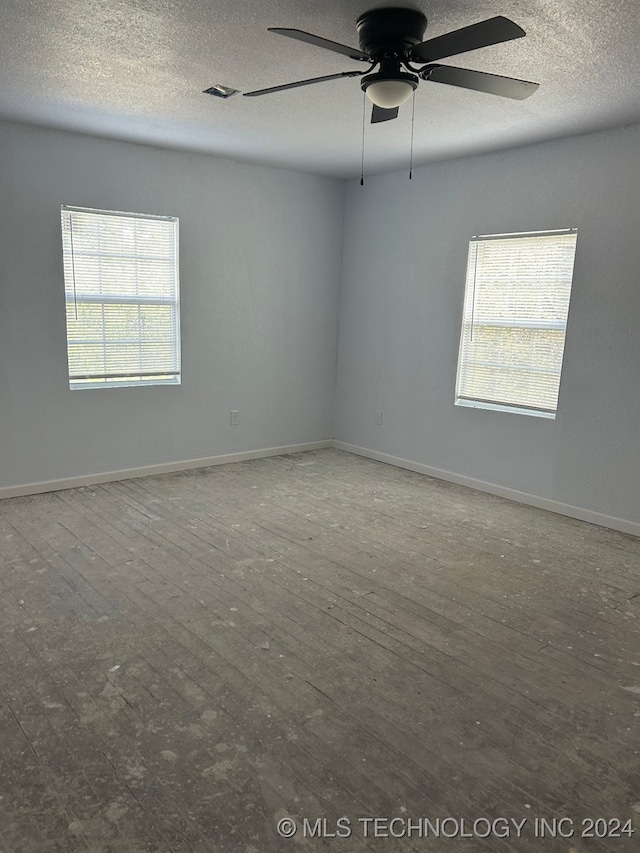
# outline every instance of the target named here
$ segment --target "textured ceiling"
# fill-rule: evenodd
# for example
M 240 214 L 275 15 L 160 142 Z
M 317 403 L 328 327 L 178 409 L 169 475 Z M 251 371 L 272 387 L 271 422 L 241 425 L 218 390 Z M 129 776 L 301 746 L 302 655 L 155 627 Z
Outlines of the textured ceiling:
M 414 164 L 640 121 L 640 0 L 491 0 L 425 0 L 401 3 L 348 0 L 215 0 L 0 0 L 0 118 L 227 156 L 341 177 L 360 174 L 363 96 L 357 78 L 348 78 L 262 97 L 218 99 L 200 92 L 215 82 L 244 91 L 362 67 L 360 62 L 268 32 L 270 26 L 298 28 L 358 47 L 354 21 L 365 10 L 379 6 L 405 6 L 422 10 L 429 19 L 427 39 L 496 15 L 508 16 L 527 31 L 527 37 L 447 59 L 446 63 L 540 82 L 540 89 L 526 101 L 514 101 L 434 83 L 421 82 L 416 95 Z M 366 127 L 366 169 L 369 174 L 408 165 L 411 128 L 410 101 L 397 120 Z

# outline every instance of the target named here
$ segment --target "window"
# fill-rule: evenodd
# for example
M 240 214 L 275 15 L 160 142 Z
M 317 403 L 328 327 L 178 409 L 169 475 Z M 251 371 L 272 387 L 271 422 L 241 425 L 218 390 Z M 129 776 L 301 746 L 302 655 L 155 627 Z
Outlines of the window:
M 178 253 L 178 218 L 151 216 L 63 206 L 61 211 L 66 308 L 67 342 L 70 389 L 158 384 L 180 384 L 180 351 Z
M 456 393 L 456 405 L 503 410 L 554 418 L 557 406 L 577 235 L 576 229 L 571 230 L 485 236 L 471 238 L 469 249 Z

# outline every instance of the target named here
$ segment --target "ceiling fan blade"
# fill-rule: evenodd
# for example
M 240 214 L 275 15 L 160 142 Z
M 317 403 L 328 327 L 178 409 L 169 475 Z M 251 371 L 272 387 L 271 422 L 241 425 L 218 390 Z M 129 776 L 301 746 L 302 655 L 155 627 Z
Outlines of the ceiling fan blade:
M 291 83 L 263 89 L 243 93 L 244 96 L 253 97 L 277 92 L 331 80 L 346 77 L 361 76 L 363 72 L 357 71 L 347 71 L 315 78 L 307 79 Z
M 510 98 L 519 100 L 523 100 L 531 95 L 539 88 L 539 84 L 527 81 L 472 70 L 440 65 L 433 65 L 423 69 L 418 73 L 423 79 Z
M 382 108 L 374 104 L 373 107 L 371 119 L 371 123 L 378 123 L 388 121 L 397 118 L 400 109 L 397 107 L 389 109 Z
M 304 31 L 288 28 L 267 28 L 272 32 L 292 38 L 342 54 L 356 60 L 371 62 L 371 58 L 366 54 L 359 50 L 324 38 Z
M 526 34 L 524 30 L 512 21 L 502 16 L 498 16 L 451 32 L 423 42 L 410 49 L 410 57 L 413 61 L 422 62 L 430 62 L 447 57 L 521 37 Z

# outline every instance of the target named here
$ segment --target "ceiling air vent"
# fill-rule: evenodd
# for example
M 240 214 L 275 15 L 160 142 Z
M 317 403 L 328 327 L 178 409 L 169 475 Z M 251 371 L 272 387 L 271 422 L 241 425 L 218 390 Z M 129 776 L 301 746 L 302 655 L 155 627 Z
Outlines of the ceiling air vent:
M 203 91 L 203 93 L 226 99 L 238 93 L 240 91 L 233 88 L 221 85 L 216 84 Z

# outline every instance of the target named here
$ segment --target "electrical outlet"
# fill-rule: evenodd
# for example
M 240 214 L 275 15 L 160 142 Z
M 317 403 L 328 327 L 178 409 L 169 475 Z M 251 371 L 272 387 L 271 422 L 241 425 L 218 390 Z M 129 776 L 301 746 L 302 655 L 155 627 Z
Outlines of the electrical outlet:
M 231 410 L 230 413 L 230 425 L 238 425 L 239 423 L 239 411 L 237 410 Z
M 376 411 L 375 420 L 375 424 L 378 425 L 382 425 L 382 415 L 383 415 L 382 411 Z

